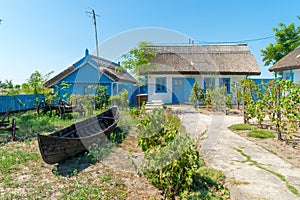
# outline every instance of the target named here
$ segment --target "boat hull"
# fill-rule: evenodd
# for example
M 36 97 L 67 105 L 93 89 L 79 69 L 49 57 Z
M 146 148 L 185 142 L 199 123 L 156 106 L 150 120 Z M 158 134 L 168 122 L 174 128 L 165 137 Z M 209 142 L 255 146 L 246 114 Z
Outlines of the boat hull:
M 94 144 L 100 145 L 105 142 L 111 133 L 113 132 L 117 125 L 119 114 L 117 108 L 114 108 L 114 110 L 108 110 L 95 117 L 90 118 L 72 125 L 62 130 L 56 132 L 49 135 L 43 135 L 37 134 L 38 142 L 41 155 L 44 161 L 49 164 L 53 164 L 61 162 L 69 158 L 77 155 L 89 150 L 90 147 Z

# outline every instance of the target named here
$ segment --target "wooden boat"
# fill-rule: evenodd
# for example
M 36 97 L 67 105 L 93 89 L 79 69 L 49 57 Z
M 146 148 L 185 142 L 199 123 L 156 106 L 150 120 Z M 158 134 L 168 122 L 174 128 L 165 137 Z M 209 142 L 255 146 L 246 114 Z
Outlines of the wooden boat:
M 58 131 L 48 135 L 42 135 L 38 134 L 38 141 L 40 152 L 44 161 L 49 164 L 53 164 L 58 163 L 67 159 L 71 157 L 82 153 L 88 150 L 89 147 L 94 143 L 100 144 L 99 140 L 102 144 L 107 138 L 114 130 L 117 125 L 119 118 L 119 112 L 117 107 L 115 105 L 109 109 L 98 115 L 84 120 L 73 124 L 70 126 Z

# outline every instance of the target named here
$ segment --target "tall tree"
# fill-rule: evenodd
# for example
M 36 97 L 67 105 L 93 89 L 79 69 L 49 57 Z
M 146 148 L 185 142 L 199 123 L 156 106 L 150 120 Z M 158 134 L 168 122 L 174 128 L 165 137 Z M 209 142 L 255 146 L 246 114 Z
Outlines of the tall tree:
M 283 57 L 300 45 L 300 26 L 295 26 L 294 22 L 288 25 L 287 25 L 283 23 L 279 23 L 277 28 L 272 28 L 275 33 L 275 38 L 276 42 L 274 43 L 275 44 L 271 43 L 265 48 L 267 49 L 260 50 L 263 56 L 264 65 L 267 66 L 271 64 L 275 64 L 278 61 Z M 300 20 L 300 16 L 296 17 Z
M 138 47 L 131 49 L 128 53 L 121 55 L 124 60 L 123 62 L 122 60 L 122 67 L 123 67 L 133 73 L 135 77 L 137 80 L 137 85 L 142 86 L 146 84 L 146 75 L 152 70 L 156 67 L 156 65 L 150 63 L 151 59 L 155 57 L 157 55 L 156 54 L 152 52 L 150 47 L 151 43 L 144 41 L 143 41 L 139 43 Z

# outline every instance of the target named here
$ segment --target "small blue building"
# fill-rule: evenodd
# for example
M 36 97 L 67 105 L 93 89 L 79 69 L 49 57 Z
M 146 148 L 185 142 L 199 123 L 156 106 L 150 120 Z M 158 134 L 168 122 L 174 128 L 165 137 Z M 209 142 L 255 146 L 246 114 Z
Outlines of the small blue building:
M 94 87 L 98 85 L 105 86 L 107 87 L 107 91 L 110 96 L 115 95 L 122 91 L 125 87 L 129 94 L 128 99 L 134 99 L 130 96 L 135 92 L 136 86 L 136 80 L 127 72 L 124 69 L 120 68 L 120 64 L 89 54 L 88 48 L 85 51 L 85 56 L 60 73 L 53 77 L 51 79 L 44 83 L 44 87 L 53 88 L 55 93 L 57 90 L 61 90 L 60 97 L 62 97 L 64 93 L 68 92 L 72 94 L 94 94 Z M 68 91 L 62 89 L 61 91 L 62 86 L 63 81 L 64 82 L 70 85 Z
M 271 67 L 269 69 L 270 72 L 274 72 L 275 74 L 275 78 L 279 78 L 283 80 L 290 80 L 295 83 L 298 84 L 300 84 L 300 46 L 299 46 L 296 48 L 291 52 L 282 58 Z M 277 76 L 279 75 L 280 77 Z

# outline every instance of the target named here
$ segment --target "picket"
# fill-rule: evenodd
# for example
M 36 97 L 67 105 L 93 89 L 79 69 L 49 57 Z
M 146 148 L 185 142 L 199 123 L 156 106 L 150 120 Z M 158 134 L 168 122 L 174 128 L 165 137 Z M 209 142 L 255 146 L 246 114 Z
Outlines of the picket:
M 11 107 L 11 111 L 13 112 L 25 110 L 35 109 L 36 107 L 35 102 L 36 96 L 33 94 L 22 94 L 18 95 L 14 95 L 10 96 L 6 95 L 0 95 L 0 113 L 4 113 L 9 109 L 7 108 Z M 44 95 L 43 94 L 39 94 L 38 97 L 39 103 L 44 97 Z

